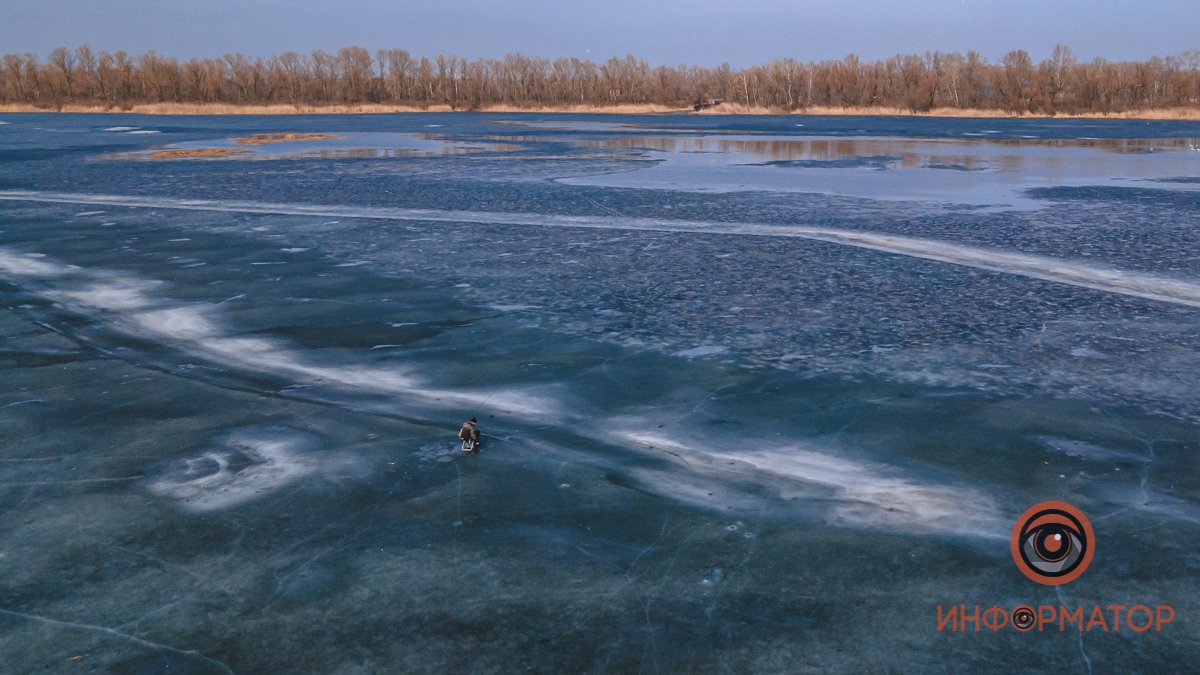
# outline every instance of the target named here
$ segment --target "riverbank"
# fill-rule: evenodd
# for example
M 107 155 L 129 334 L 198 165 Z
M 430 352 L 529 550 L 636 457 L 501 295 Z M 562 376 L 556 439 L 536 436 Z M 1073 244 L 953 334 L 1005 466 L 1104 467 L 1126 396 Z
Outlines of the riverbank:
M 838 107 L 814 106 L 799 111 L 726 103 L 697 112 L 655 104 L 636 104 L 605 106 L 549 106 L 531 107 L 504 105 L 482 106 L 474 112 L 497 113 L 643 114 L 756 115 L 803 115 L 1008 118 L 1141 119 L 1153 120 L 1200 120 L 1200 107 L 1125 111 L 1121 112 L 1044 115 L 1038 114 L 1016 114 L 996 109 L 939 108 L 917 112 L 904 109 L 880 107 Z M 245 105 L 218 103 L 154 103 L 134 104 L 125 109 L 94 105 L 65 105 L 57 109 L 10 103 L 0 105 L 0 113 L 60 112 L 65 113 L 118 113 L 164 115 L 253 115 L 438 113 L 455 112 L 449 105 L 416 106 L 380 104 L 295 105 L 291 104 Z

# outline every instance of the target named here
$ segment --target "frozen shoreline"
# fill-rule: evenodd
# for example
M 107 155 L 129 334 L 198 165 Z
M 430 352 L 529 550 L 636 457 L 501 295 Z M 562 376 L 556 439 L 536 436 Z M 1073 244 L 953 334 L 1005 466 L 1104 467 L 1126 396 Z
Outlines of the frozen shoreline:
M 502 105 L 488 105 L 473 110 L 455 109 L 445 105 L 421 106 L 378 104 L 333 104 L 329 105 L 275 104 L 133 103 L 127 110 L 99 105 L 65 105 L 58 109 L 39 108 L 29 104 L 0 104 L 0 113 L 56 113 L 71 114 L 88 113 L 165 115 L 271 115 L 445 113 L 455 112 L 474 113 L 637 115 L 658 115 L 665 114 L 689 116 L 732 115 L 853 116 L 909 117 L 1004 119 L 1101 119 L 1124 120 L 1200 120 L 1200 108 L 1175 108 L 1102 113 L 1058 114 L 1054 115 L 1016 114 L 996 109 L 972 109 L 938 108 L 927 111 L 915 111 L 897 108 L 812 106 L 806 109 L 788 110 L 737 104 L 726 104 L 698 111 L 654 104 L 599 106 L 560 106 L 526 107 Z

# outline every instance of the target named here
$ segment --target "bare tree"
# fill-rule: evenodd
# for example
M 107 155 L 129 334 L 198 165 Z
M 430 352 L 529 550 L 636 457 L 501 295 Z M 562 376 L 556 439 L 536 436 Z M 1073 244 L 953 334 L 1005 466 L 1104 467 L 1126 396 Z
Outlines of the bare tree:
M 75 55 L 65 47 L 57 47 L 50 52 L 49 59 L 53 72 L 49 75 L 55 79 L 55 102 L 70 100 L 75 96 L 73 87 L 75 67 Z
M 1033 75 L 1032 61 L 1026 50 L 1015 50 L 1007 53 L 1002 60 L 1003 69 L 1000 84 L 1002 96 L 1001 104 L 1004 109 L 1016 113 L 1030 112 L 1031 90 Z
M 342 101 L 349 103 L 363 102 L 369 100 L 368 94 L 372 68 L 372 61 L 369 53 L 364 48 L 351 46 L 339 49 L 336 59 L 342 85 L 340 97 Z

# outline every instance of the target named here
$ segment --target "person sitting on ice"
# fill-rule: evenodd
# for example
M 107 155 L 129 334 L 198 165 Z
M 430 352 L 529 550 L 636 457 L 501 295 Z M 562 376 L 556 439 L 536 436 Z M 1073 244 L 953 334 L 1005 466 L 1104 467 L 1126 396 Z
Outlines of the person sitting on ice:
M 462 425 L 458 433 L 458 437 L 462 442 L 462 448 L 464 452 L 478 452 L 480 448 L 480 435 L 477 426 L 477 419 L 473 417 Z

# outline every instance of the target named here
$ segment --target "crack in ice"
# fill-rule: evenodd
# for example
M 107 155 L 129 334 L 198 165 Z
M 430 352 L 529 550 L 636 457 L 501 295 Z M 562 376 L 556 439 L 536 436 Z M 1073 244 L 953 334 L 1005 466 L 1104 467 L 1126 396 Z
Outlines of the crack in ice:
M 0 614 L 16 617 L 58 627 L 70 628 L 100 633 L 128 641 L 153 650 L 163 651 L 199 659 L 209 663 L 232 675 L 234 671 L 224 663 L 194 650 L 185 650 L 154 642 L 107 627 L 103 626 L 60 620 L 33 614 L 0 608 Z

